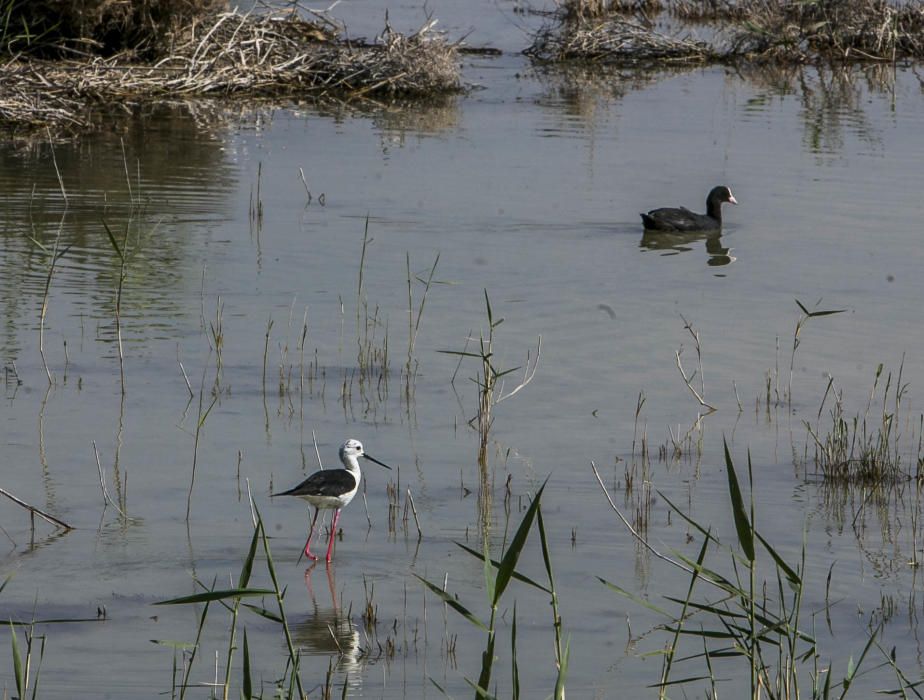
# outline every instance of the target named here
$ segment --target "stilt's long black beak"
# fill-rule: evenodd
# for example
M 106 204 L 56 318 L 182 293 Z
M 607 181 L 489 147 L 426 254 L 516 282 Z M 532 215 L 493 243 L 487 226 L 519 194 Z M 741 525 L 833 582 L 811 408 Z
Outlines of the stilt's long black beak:
M 388 465 L 374 458 L 367 453 L 363 453 L 363 457 L 387 469 L 391 470 L 392 468 Z

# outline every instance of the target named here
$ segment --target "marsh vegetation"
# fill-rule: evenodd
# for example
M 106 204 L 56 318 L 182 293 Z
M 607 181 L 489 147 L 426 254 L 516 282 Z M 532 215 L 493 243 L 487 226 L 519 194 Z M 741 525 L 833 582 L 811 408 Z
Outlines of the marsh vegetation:
M 19 697 L 288 697 L 683 697 L 868 697 L 875 690 L 916 698 L 922 671 L 919 648 L 922 436 L 918 242 L 917 161 L 921 92 L 917 73 L 903 67 L 756 63 L 736 67 L 662 70 L 528 64 L 515 45 L 502 56 L 466 58 L 465 75 L 484 89 L 422 102 L 362 95 L 361 107 L 342 101 L 149 103 L 93 117 L 97 126 L 69 140 L 43 130 L 2 143 L 1 352 L 5 451 L 0 522 L 6 541 L 0 600 L 10 630 L 2 680 Z M 333 462 L 337 444 L 356 436 L 395 470 L 369 474 L 332 536 L 336 554 L 330 567 L 297 560 L 308 526 L 306 509 L 272 503 L 268 495 Z M 646 242 L 636 214 L 665 201 L 696 204 L 706 179 L 732 183 L 740 204 L 719 237 Z M 234 31 L 273 58 L 293 38 L 270 23 L 228 15 L 202 46 L 220 73 Z

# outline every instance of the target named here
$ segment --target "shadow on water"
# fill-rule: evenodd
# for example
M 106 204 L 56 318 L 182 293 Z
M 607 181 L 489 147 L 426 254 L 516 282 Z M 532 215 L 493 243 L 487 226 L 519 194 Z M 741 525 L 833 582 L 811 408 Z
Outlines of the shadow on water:
M 660 251 L 662 255 L 674 255 L 693 250 L 695 246 L 693 244 L 704 240 L 707 257 L 707 265 L 715 267 L 724 266 L 733 262 L 737 259 L 730 254 L 731 248 L 723 246 L 721 239 L 721 233 L 694 232 L 690 233 L 651 231 L 645 229 L 639 244 L 644 250 Z

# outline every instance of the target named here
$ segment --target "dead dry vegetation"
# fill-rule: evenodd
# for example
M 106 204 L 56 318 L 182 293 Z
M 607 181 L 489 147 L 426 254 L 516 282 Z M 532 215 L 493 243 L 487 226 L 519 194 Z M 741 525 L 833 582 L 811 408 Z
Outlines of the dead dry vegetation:
M 535 37 L 533 43 L 525 52 L 531 58 L 548 61 L 580 60 L 607 63 L 629 64 L 633 65 L 644 64 L 696 63 L 706 61 L 713 57 L 713 50 L 707 43 L 681 37 L 674 37 L 659 33 L 641 24 L 618 17 L 608 16 L 597 20 L 578 20 L 558 27 L 550 25 L 542 29 Z
M 629 63 L 656 61 L 751 61 L 795 64 L 826 61 L 881 61 L 916 60 L 924 58 L 924 0 L 895 3 L 885 0 L 610 0 L 564 0 L 553 20 L 538 32 L 526 53 L 536 60 L 553 61 L 578 59 L 598 62 Z M 671 36 L 654 30 L 653 18 L 666 11 L 682 29 L 693 23 L 707 23 L 715 37 L 709 42 L 695 41 L 683 35 Z
M 89 106 L 147 98 L 241 95 L 267 97 L 308 96 L 351 100 L 371 96 L 431 96 L 459 90 L 462 86 L 456 46 L 435 30 L 432 20 L 410 35 L 393 31 L 389 26 L 371 41 L 346 41 L 344 27 L 320 12 L 313 21 L 295 15 L 245 14 L 237 12 L 181 13 L 158 22 L 159 13 L 117 15 L 102 13 L 103 6 L 134 5 L 96 0 L 98 20 L 66 25 L 75 35 L 66 37 L 46 28 L 40 37 L 36 34 L 29 54 L 17 53 L 0 67 L 0 123 L 10 126 L 79 126 L 85 123 Z M 116 25 L 141 30 L 145 38 L 128 47 L 102 39 Z M 11 23 L 5 43 L 9 51 L 26 41 L 20 33 L 13 37 L 13 26 L 34 31 L 40 26 L 34 18 L 31 24 Z M 210 11 L 216 2 L 197 3 Z M 173 5 L 194 5 L 189 1 L 173 0 Z M 177 25 L 177 15 L 187 21 Z

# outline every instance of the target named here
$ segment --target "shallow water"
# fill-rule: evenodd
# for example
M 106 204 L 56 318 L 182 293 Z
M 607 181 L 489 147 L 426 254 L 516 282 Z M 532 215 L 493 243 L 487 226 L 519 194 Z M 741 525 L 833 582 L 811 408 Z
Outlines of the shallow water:
M 630 642 L 661 619 L 601 586 L 598 575 L 657 603 L 686 593 L 687 578 L 640 550 L 610 508 L 589 467 L 594 459 L 619 506 L 631 513 L 644 487 L 624 496 L 625 473 L 644 432 L 651 448 L 648 538 L 658 549 L 696 556 L 702 537 L 668 509 L 657 490 L 730 543 L 734 537 L 721 449 L 726 436 L 742 477 L 751 451 L 759 531 L 792 563 L 806 545 L 806 611 L 821 611 L 831 564 L 832 629 L 816 629 L 838 681 L 880 614 L 889 618 L 882 638 L 911 678 L 920 674 L 914 553 L 914 488 L 880 506 L 860 490 L 842 499 L 800 464 L 830 374 L 851 413 L 863 411 L 879 362 L 907 381 L 902 443 L 916 444 L 922 310 L 918 147 L 923 120 L 921 84 L 916 71 L 742 75 L 719 67 L 660 74 L 535 70 L 513 52 L 498 58 L 465 58 L 465 77 L 481 89 L 433 104 L 342 110 L 306 106 L 251 111 L 242 105 L 150 106 L 53 151 L 69 201 L 64 206 L 49 144 L 0 145 L 2 356 L 4 366 L 4 489 L 76 526 L 64 536 L 38 520 L 33 542 L 26 513 L 4 500 L 0 522 L 9 538 L 2 573 L 15 575 L 0 596 L 6 618 L 106 618 L 38 626 L 47 637 L 39 691 L 45 697 L 144 697 L 171 689 L 174 652 L 163 640 L 193 642 L 200 608 L 152 606 L 158 601 L 236 582 L 253 533 L 247 483 L 270 536 L 306 690 L 321 685 L 332 662 L 335 691 L 379 698 L 442 696 L 429 679 L 456 695 L 470 692 L 463 677 L 477 678 L 484 635 L 426 593 L 414 574 L 443 585 L 479 615 L 486 615 L 481 566 L 453 542 L 480 547 L 478 435 L 465 424 L 476 411 L 475 365 L 439 351 L 463 349 L 486 330 L 485 289 L 497 318 L 495 364 L 505 370 L 541 356 L 533 382 L 496 407 L 488 454 L 494 488 L 490 533 L 495 555 L 505 535 L 504 485 L 510 478 L 512 525 L 547 475 L 543 506 L 571 655 L 568 689 L 573 697 L 639 697 L 660 675 L 660 661 L 641 655 L 668 642 L 658 630 Z M 346 509 L 332 567 L 295 564 L 307 528 L 305 506 L 267 497 L 317 469 L 313 433 L 326 467 L 334 465 L 339 442 L 354 436 L 396 473 L 365 464 L 369 520 L 359 500 Z M 556 677 L 547 597 L 515 582 L 502 603 L 496 675 L 500 697 L 509 689 L 509 631 L 516 598 L 523 696 L 550 694 Z M 652 240 L 643 236 L 637 212 L 668 204 L 700 209 L 707 190 L 728 183 L 741 205 L 728 208 L 721 240 Z M 521 16 L 492 4 L 467 15 L 446 2 L 431 9 L 448 30 L 511 51 L 524 47 Z M 657 460 L 658 448 L 694 426 L 701 411 L 675 366 L 677 349 L 688 373 L 698 364 L 684 318 L 700 333 L 706 400 L 716 406 L 679 460 Z M 285 642 L 274 622 L 243 613 L 255 675 L 269 688 L 285 669 Z M 190 680 L 204 684 L 224 675 L 228 615 L 213 604 Z M 439 255 L 412 357 L 419 369 L 410 401 L 401 375 L 408 351 L 407 259 L 413 275 L 425 280 Z M 376 344 L 388 337 L 388 381 L 359 384 L 356 315 L 377 317 Z M 798 306 L 846 311 L 807 321 L 795 359 L 792 405 L 758 406 L 769 370 L 785 388 Z M 122 395 L 114 314 L 119 265 L 102 222 L 130 246 L 121 307 L 125 384 Z M 50 389 L 39 352 L 39 318 L 49 259 L 27 234 L 50 249 L 60 228 L 60 257 L 51 282 L 43 345 L 54 382 Z M 222 337 L 219 398 L 201 427 L 189 525 L 185 522 L 197 418 L 210 405 L 216 367 L 215 332 Z M 357 2 L 344 9 L 357 34 L 377 31 L 379 6 Z M 397 532 L 388 532 L 386 484 L 401 481 Z M 544 576 L 538 542 L 531 540 L 520 568 L 538 580 Z M 398 30 L 421 24 L 419 6 L 389 8 Z M 126 518 L 104 505 L 93 442 L 113 500 L 124 499 Z M 424 534 L 419 544 L 412 518 L 402 522 L 406 488 L 412 492 Z M 729 665 L 724 693 L 735 695 L 745 674 Z M 866 688 L 892 687 L 893 675 L 861 678 Z M 367 597 L 377 610 L 377 625 L 363 625 Z M 708 562 L 727 571 L 728 555 L 713 551 Z M 252 585 L 269 584 L 262 557 Z M 250 217 L 258 187 L 263 221 Z M 413 282 L 414 316 L 425 287 Z M 507 377 L 507 392 L 520 380 L 522 369 Z M 695 662 L 676 676 L 704 673 Z M 638 393 L 645 396 L 635 433 Z M 9 662 L 2 682 L 14 689 Z

